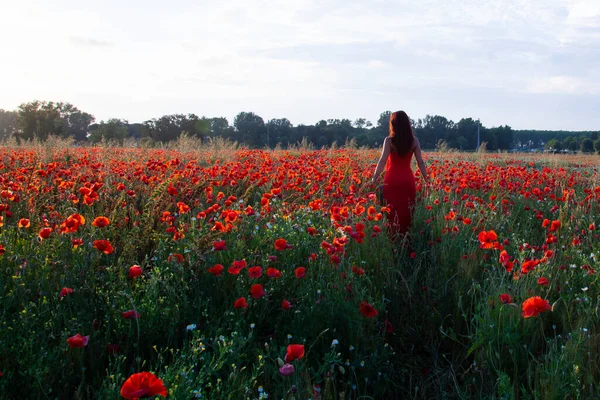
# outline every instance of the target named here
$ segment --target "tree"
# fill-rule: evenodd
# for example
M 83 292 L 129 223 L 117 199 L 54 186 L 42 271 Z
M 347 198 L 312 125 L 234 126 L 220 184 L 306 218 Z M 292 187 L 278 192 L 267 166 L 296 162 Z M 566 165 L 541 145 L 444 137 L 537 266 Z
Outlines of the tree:
M 50 135 L 55 135 L 63 137 L 73 137 L 79 141 L 86 140 L 89 128 L 95 119 L 92 115 L 81 111 L 76 107 L 69 103 L 65 103 L 43 102 L 38 100 L 28 103 L 24 103 L 19 106 L 17 119 L 18 133 L 19 138 L 30 139 L 34 137 L 44 140 Z
M 228 138 L 233 136 L 234 130 L 229 124 L 228 120 L 223 117 L 210 118 L 210 134 L 213 138 L 219 136 Z
M 16 111 L 6 111 L 0 108 L 0 139 L 5 139 L 12 135 L 16 135 L 17 131 L 17 117 L 18 115 Z
M 413 126 L 415 129 L 415 133 L 418 137 L 422 148 L 432 149 L 436 147 L 439 140 L 453 140 L 455 146 L 459 146 L 455 139 L 462 135 L 466 140 L 466 136 L 457 132 L 455 133 L 456 126 L 454 122 L 442 116 L 436 115 L 435 116 L 428 115 L 423 119 L 417 120 Z M 465 148 L 469 147 L 468 140 Z
M 594 151 L 594 144 L 591 138 L 586 138 L 582 140 L 580 146 L 580 150 L 585 153 L 589 153 Z
M 197 115 L 193 114 L 183 115 L 185 114 L 174 114 L 172 115 L 165 115 L 157 119 L 148 120 L 144 122 L 145 130 L 145 134 L 155 141 L 160 142 L 166 142 L 175 140 L 184 132 L 192 136 L 201 137 L 207 136 L 211 130 L 211 121 L 205 118 L 200 119 Z
M 252 112 L 241 112 L 234 118 L 234 125 L 236 132 L 236 140 L 257 147 L 266 143 L 266 127 L 263 119 Z
M 593 142 L 594 148 L 599 155 L 600 153 L 600 138 L 597 139 Z
M 377 122 L 376 128 L 378 128 L 381 130 L 388 131 L 389 129 L 389 123 L 392 112 L 390 111 L 385 111 L 380 114 L 380 115 Z
M 102 121 L 98 124 L 95 124 L 90 127 L 90 135 L 89 140 L 93 143 L 97 143 L 103 140 L 108 141 L 113 141 L 122 144 L 128 133 L 128 125 L 127 121 L 118 119 L 111 119 L 106 122 Z
M 72 137 L 77 141 L 85 141 L 87 138 L 89 127 L 96 119 L 90 114 L 81 111 L 76 107 L 69 103 L 64 103 L 58 102 L 56 106 L 58 110 L 61 123 L 60 132 L 59 136 L 68 137 Z
M 267 146 L 271 147 L 272 146 L 277 143 L 287 144 L 293 142 L 293 126 L 289 120 L 285 118 L 279 119 L 272 119 L 268 121 L 266 125 L 267 131 Z
M 561 150 L 563 147 L 562 142 L 555 138 L 553 138 L 546 143 L 545 148 L 545 149 L 552 150 Z

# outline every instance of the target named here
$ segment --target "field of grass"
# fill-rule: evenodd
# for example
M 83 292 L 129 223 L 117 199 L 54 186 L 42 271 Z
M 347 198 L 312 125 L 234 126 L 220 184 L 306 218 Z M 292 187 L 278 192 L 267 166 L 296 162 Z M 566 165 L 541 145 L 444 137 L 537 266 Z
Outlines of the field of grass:
M 600 182 L 596 168 L 598 157 L 489 154 L 429 153 L 425 155 L 432 184 L 426 188 L 418 177 L 418 201 L 409 240 L 392 246 L 386 232 L 386 208 L 377 204 L 374 188 L 364 183 L 371 177 L 379 151 L 349 149 L 269 151 L 181 146 L 177 149 L 73 148 L 50 146 L 0 148 L 0 394 L 6 399 L 115 399 L 133 396 L 124 382 L 135 373 L 150 372 L 159 379 L 153 389 L 136 395 L 160 393 L 163 384 L 169 398 L 293 399 L 450 398 L 544 399 L 598 398 L 600 382 L 599 268 Z

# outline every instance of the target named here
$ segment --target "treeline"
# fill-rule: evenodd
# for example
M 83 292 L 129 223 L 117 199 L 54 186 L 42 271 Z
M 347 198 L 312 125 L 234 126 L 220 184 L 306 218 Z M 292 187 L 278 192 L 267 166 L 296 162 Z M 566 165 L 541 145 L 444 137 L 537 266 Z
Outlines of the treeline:
M 37 138 L 43 140 L 50 135 L 73 138 L 78 142 L 97 143 L 101 141 L 112 141 L 121 143 L 130 138 L 148 145 L 176 140 L 182 133 L 205 140 L 215 137 L 220 137 L 241 143 L 251 147 L 283 147 L 306 140 L 318 147 L 331 146 L 334 142 L 340 145 L 352 140 L 357 146 L 378 147 L 388 134 L 390 111 L 382 112 L 375 124 L 363 118 L 322 120 L 312 125 L 301 124 L 294 126 L 287 118 L 277 118 L 266 121 L 261 117 L 251 112 L 240 112 L 234 119 L 232 124 L 224 117 L 200 117 L 194 114 L 179 114 L 167 115 L 139 123 L 132 123 L 119 119 L 96 122 L 93 116 L 68 103 L 35 101 L 22 104 L 14 111 L 0 110 L 0 137 L 5 138 L 12 136 L 19 140 Z M 464 118 L 456 122 L 439 115 L 428 115 L 421 119 L 412 120 L 413 127 L 424 149 L 434 149 L 442 143 L 449 147 L 464 150 L 475 150 L 479 143 L 485 143 L 487 150 L 500 150 L 538 148 L 544 146 L 550 139 L 545 131 L 514 131 L 510 126 L 484 127 L 479 120 Z M 580 148 L 585 139 L 597 140 L 597 132 L 565 132 L 565 137 L 561 137 L 561 142 L 572 136 L 577 138 L 576 143 Z
M 565 151 L 574 152 L 578 151 L 587 152 L 591 152 L 595 151 L 600 153 L 600 132 L 594 131 L 583 131 L 579 132 L 567 131 L 541 131 L 526 130 L 522 131 L 515 131 L 520 140 L 520 144 L 527 147 L 536 148 L 544 148 L 551 151 Z

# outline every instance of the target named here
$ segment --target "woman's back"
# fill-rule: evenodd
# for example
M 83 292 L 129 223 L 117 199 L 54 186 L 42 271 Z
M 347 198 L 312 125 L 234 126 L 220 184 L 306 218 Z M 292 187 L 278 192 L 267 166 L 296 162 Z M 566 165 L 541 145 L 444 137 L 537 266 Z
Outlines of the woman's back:
M 415 179 L 412 171 L 411 164 L 412 156 L 414 152 L 412 148 L 407 154 L 401 155 L 394 151 L 390 152 L 386 165 L 386 170 L 384 180 L 384 184 L 389 185 L 393 185 L 403 183 L 414 183 Z

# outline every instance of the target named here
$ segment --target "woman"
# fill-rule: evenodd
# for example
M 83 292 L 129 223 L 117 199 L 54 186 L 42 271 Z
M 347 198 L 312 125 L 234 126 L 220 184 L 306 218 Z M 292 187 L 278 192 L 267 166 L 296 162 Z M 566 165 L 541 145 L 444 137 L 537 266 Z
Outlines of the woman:
M 411 160 L 414 152 L 421 174 L 427 183 L 429 181 L 418 139 L 414 136 L 409 118 L 404 111 L 398 111 L 391 114 L 389 126 L 389 137 L 385 138 L 381 155 L 371 182 L 375 183 L 385 166 L 386 171 L 384 179 L 383 196 L 390 209 L 389 217 L 390 221 L 390 234 L 393 239 L 397 239 L 398 235 L 406 233 L 411 224 L 413 207 L 415 202 L 416 192 L 415 179 L 411 167 Z

